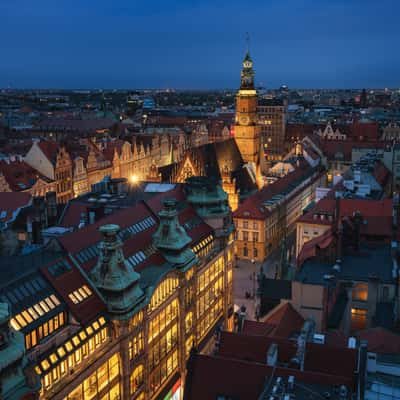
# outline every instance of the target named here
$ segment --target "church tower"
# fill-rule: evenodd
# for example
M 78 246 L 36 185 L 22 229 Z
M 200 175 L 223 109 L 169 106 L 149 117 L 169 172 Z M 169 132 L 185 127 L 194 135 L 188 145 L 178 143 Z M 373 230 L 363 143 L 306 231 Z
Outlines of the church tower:
M 261 155 L 260 128 L 257 121 L 257 93 L 254 84 L 254 78 L 253 63 L 248 50 L 243 62 L 243 66 L 241 74 L 241 82 L 240 89 L 237 95 L 236 102 L 236 111 L 234 131 L 235 139 L 243 159 L 246 163 L 251 162 L 257 165 L 259 164 Z

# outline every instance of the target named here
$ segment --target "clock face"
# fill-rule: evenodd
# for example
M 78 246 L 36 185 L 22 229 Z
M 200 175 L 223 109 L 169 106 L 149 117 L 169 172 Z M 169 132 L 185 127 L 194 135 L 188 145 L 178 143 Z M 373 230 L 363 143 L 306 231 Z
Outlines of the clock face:
M 247 68 L 251 68 L 252 65 L 250 61 L 245 61 L 244 63 L 244 67 Z
M 244 125 L 248 124 L 250 120 L 249 116 L 245 115 L 242 115 L 240 118 L 240 123 Z

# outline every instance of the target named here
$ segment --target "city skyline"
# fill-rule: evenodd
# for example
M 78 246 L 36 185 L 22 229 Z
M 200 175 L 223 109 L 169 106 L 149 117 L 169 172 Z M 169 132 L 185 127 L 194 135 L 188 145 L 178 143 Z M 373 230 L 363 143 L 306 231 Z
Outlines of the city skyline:
M 250 46 L 257 77 L 256 84 L 272 89 L 286 83 L 289 87 L 304 88 L 358 88 L 400 87 L 397 72 L 400 67 L 400 56 L 393 51 L 400 36 L 396 24 L 396 14 L 400 6 L 391 0 L 359 2 L 323 1 L 318 3 L 307 1 L 299 4 L 293 0 L 282 2 L 273 1 L 265 2 L 252 1 L 245 4 L 235 0 L 226 7 L 226 1 L 186 2 L 179 0 L 167 5 L 157 1 L 150 4 L 133 4 L 121 0 L 117 6 L 101 1 L 96 3 L 96 8 L 87 2 L 58 2 L 57 6 L 46 0 L 35 6 L 24 0 L 0 5 L 1 14 L 5 17 L 0 32 L 8 40 L 2 44 L 4 57 L 0 70 L 0 87 L 23 88 L 102 88 L 106 89 L 141 88 L 218 89 L 237 87 L 239 80 L 237 72 L 246 49 L 245 32 L 249 31 L 251 38 Z

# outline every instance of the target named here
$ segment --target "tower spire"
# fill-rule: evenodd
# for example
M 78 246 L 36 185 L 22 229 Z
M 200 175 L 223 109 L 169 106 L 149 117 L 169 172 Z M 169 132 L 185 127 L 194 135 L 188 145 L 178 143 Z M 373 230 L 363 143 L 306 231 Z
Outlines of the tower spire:
M 249 55 L 250 47 L 250 37 L 249 32 L 246 32 L 246 51 Z

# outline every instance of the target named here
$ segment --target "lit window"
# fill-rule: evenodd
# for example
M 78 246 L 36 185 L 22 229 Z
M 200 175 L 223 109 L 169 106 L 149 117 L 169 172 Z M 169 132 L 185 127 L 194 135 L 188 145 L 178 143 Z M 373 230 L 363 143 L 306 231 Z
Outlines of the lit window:
M 362 301 L 364 302 L 368 300 L 368 284 L 366 283 L 357 283 L 359 284 L 355 284 L 352 290 L 352 300 L 355 301 Z

